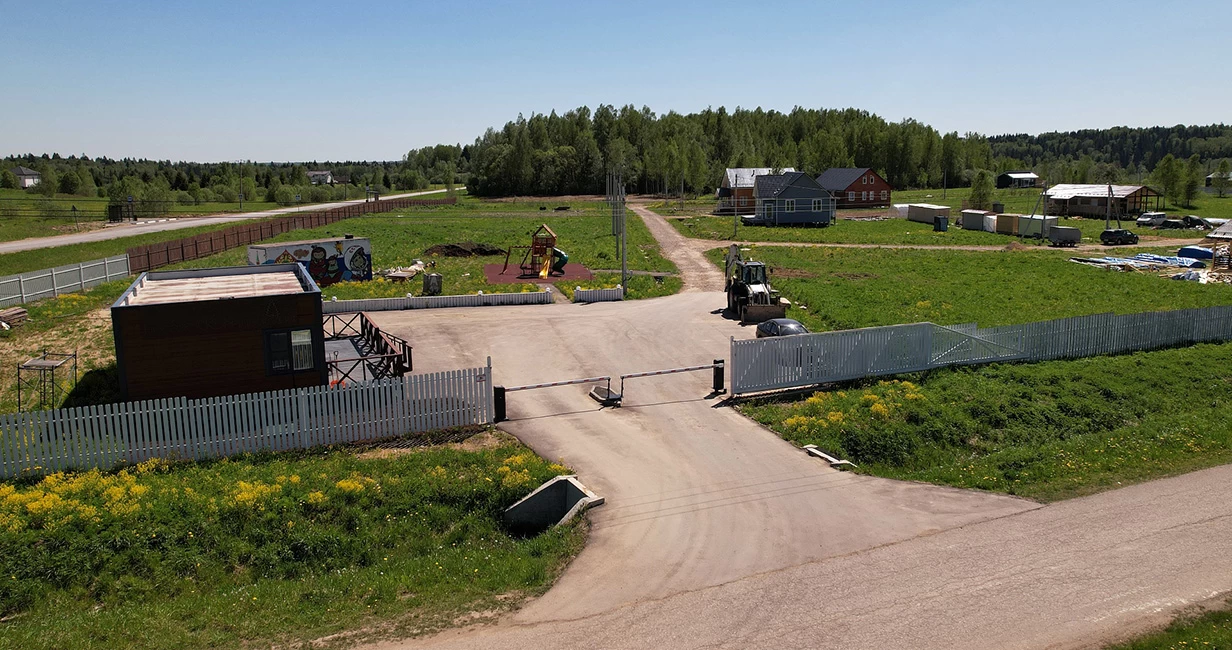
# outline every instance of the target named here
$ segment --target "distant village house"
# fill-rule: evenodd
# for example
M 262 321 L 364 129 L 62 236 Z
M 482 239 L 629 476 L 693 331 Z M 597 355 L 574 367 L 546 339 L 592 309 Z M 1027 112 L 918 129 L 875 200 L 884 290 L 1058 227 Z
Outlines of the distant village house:
M 835 201 L 832 195 L 807 173 L 791 171 L 783 174 L 757 176 L 754 184 L 755 215 L 751 222 L 768 225 L 787 225 L 791 224 L 830 225 L 835 217 Z
M 1039 176 L 1033 172 L 1027 171 L 1010 171 L 998 175 L 996 179 L 996 189 L 1011 189 L 1034 188 L 1039 186 L 1040 182 Z
M 892 186 L 871 168 L 831 168 L 816 178 L 817 183 L 834 196 L 838 207 L 849 208 L 870 208 L 891 205 Z
M 716 214 L 755 214 L 755 202 L 753 194 L 755 180 L 757 177 L 774 174 L 775 169 L 764 167 L 760 168 L 727 168 L 716 194 L 718 204 L 716 208 Z M 795 172 L 795 168 L 782 168 L 781 173 Z
M 16 176 L 18 184 L 18 188 L 24 189 L 32 187 L 36 185 L 40 182 L 41 177 L 40 173 L 32 169 L 27 168 L 23 166 L 19 166 L 9 170 Z
M 308 171 L 307 174 L 309 180 L 313 185 L 332 184 L 335 182 L 332 173 L 329 171 Z

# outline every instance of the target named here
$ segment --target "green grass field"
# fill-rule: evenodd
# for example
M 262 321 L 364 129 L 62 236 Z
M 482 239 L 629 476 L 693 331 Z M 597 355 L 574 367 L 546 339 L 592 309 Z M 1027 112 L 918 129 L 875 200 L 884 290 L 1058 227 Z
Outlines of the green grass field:
M 1232 461 L 1232 403 L 1226 387 L 1232 382 L 1232 343 L 1065 361 L 942 369 L 891 380 L 850 382 L 791 401 L 755 401 L 740 407 L 743 412 L 797 445 L 812 444 L 858 465 L 858 471 L 880 476 L 1008 493 L 1049 502 Z
M 472 206 L 487 203 L 471 200 L 449 210 L 413 208 L 387 215 L 352 218 L 328 227 L 287 233 L 270 241 L 294 241 L 345 233 L 372 239 L 374 269 L 411 265 L 416 258 L 435 263 L 434 272 L 442 274 L 445 294 L 471 294 L 481 290 L 485 292 L 510 292 L 537 290 L 534 284 L 488 284 L 483 273 L 484 264 L 504 263 L 505 255 L 462 258 L 429 256 L 425 251 L 432 245 L 472 241 L 504 248 L 513 245 L 529 245 L 531 233 L 545 222 L 558 236 L 558 246 L 568 254 L 571 262 L 578 262 L 592 269 L 618 269 L 621 263 L 615 252 L 615 239 L 610 233 L 610 217 L 586 209 L 573 216 L 562 216 L 558 213 L 522 213 L 503 216 L 487 209 Z M 628 219 L 629 268 L 637 270 L 675 272 L 675 266 L 662 256 L 656 242 L 639 219 Z M 323 288 L 324 295 L 341 299 L 391 297 L 422 293 L 422 282 L 393 283 L 383 280 L 341 283 Z M 246 250 L 241 248 L 186 263 L 182 267 L 195 268 L 246 264 Z M 645 280 L 629 283 L 631 297 L 657 295 L 671 285 Z M 515 273 L 523 251 L 515 251 L 509 262 Z M 596 279 L 598 284 L 619 282 L 612 275 Z
M 1125 643 L 1108 646 L 1105 650 L 1193 650 L 1197 649 L 1222 650 L 1232 647 L 1232 610 L 1225 609 L 1196 615 L 1184 615 L 1179 617 L 1166 628 Z
M 881 221 L 860 221 L 840 220 L 829 227 L 738 226 L 735 241 L 756 242 L 914 245 L 929 246 L 1005 246 L 1019 238 L 988 233 L 951 228 L 944 232 L 935 232 L 932 225 L 898 219 Z M 696 217 L 668 220 L 680 233 L 691 238 L 725 241 L 732 241 L 734 219 L 730 217 Z
M 1069 253 L 1051 250 L 1027 250 L 1008 252 L 933 251 L 927 250 L 754 247 L 746 254 L 770 265 L 772 285 L 794 304 L 787 314 L 817 331 L 928 321 L 943 325 L 974 322 L 986 327 L 1107 312 L 1125 313 L 1195 307 L 1232 303 L 1232 286 L 1174 281 L 1149 273 L 1118 273 L 1068 262 Z M 709 259 L 721 264 L 723 250 L 709 251 Z
M 344 448 L 242 457 L 214 462 L 181 464 L 149 463 L 118 473 L 57 474 L 38 482 L 0 483 L 0 613 L 3 617 L 0 649 L 282 647 L 348 632 L 351 643 L 387 635 L 412 636 L 447 627 L 473 611 L 488 620 L 546 589 L 584 543 L 585 525 L 579 522 L 530 537 L 511 536 L 501 525 L 502 510 L 551 477 L 570 470 L 548 462 L 503 433 L 484 433 L 466 443 L 398 450 Z

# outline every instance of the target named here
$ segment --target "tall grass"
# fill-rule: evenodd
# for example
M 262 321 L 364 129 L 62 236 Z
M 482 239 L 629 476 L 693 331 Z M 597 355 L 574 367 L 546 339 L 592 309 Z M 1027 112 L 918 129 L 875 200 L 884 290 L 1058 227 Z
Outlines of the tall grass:
M 411 453 L 335 450 L 244 457 L 201 464 L 148 463 L 116 473 L 55 474 L 33 483 L 0 485 L 0 612 L 11 620 L 1 624 L 0 647 L 214 647 L 304 639 L 413 615 L 415 626 L 438 626 L 469 607 L 505 607 L 495 597 L 512 593 L 511 603 L 543 589 L 581 542 L 578 528 L 567 527 L 522 540 L 506 534 L 500 524 L 502 510 L 543 481 L 568 469 L 545 461 L 510 439 L 501 438 L 485 449 L 433 447 Z
M 889 477 L 1003 492 L 1044 500 L 1062 499 L 1102 489 L 1232 461 L 1232 400 L 1227 386 L 1232 382 L 1232 344 L 1223 344 L 1066 361 L 944 369 L 894 380 L 852 382 L 817 392 L 806 399 L 762 401 L 745 405 L 741 410 L 794 443 L 815 445 L 859 464 L 859 471 Z

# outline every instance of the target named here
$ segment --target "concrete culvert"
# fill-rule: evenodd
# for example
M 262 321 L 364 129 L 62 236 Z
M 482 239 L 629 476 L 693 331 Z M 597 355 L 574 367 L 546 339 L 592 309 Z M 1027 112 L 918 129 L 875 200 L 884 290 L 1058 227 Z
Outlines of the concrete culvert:
M 573 475 L 554 477 L 507 509 L 503 517 L 505 526 L 513 534 L 530 536 L 537 534 L 551 527 L 567 523 L 587 509 L 604 503 L 604 499 L 591 492 Z

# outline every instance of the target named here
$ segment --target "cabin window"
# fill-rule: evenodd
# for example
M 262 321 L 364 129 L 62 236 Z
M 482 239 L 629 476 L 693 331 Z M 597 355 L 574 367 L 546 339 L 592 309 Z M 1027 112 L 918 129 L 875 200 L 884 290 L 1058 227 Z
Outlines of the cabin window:
M 787 199 L 785 202 L 785 212 L 795 212 L 795 199 Z
M 314 359 L 312 339 L 312 331 L 308 329 L 282 330 L 270 331 L 266 333 L 266 350 L 267 370 L 269 374 L 281 374 L 314 369 Z
M 868 192 L 862 190 L 861 195 L 861 201 L 867 201 L 868 199 Z
M 847 197 L 848 201 L 854 201 L 855 199 L 855 193 L 854 191 L 850 191 L 847 193 Z
M 745 196 L 740 196 L 739 199 L 739 205 L 743 207 L 747 205 L 747 197 Z
M 882 201 L 887 201 L 888 199 L 888 191 L 882 189 L 880 197 Z
M 812 212 L 816 213 L 824 211 L 824 208 L 822 199 L 812 199 Z

